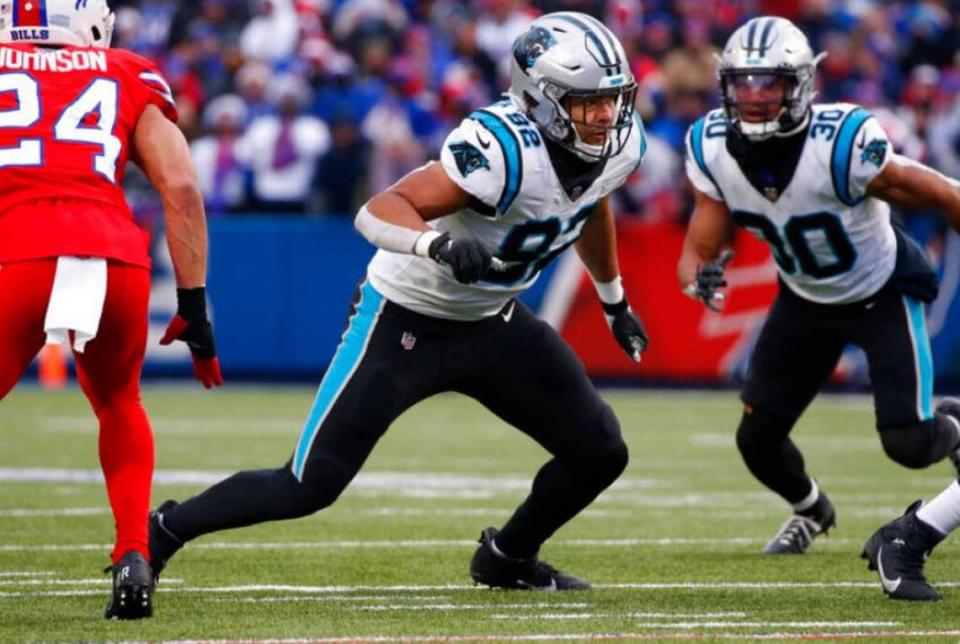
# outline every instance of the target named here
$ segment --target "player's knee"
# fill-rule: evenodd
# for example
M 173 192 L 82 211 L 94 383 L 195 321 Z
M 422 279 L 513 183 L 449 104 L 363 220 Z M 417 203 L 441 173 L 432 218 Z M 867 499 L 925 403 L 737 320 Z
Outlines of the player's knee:
M 939 460 L 944 455 L 935 447 L 933 421 L 925 421 L 908 426 L 880 430 L 880 435 L 883 448 L 888 457 L 895 462 L 908 468 L 915 469 L 924 468 Z
M 629 451 L 625 443 L 621 440 L 619 443 L 607 449 L 602 458 L 602 473 L 604 478 L 610 483 L 617 479 L 626 468 L 629 461 Z
M 303 501 L 310 509 L 310 514 L 333 504 L 352 479 L 352 474 L 334 459 L 320 459 L 312 459 L 310 466 L 304 473 L 300 482 L 301 492 L 304 496 Z
M 604 487 L 608 485 L 622 473 L 628 463 L 629 455 L 621 434 L 618 420 L 610 407 L 604 404 L 591 424 L 591 431 L 582 434 L 582 440 L 570 441 L 563 453 L 554 454 L 559 458 L 573 466 L 586 477 L 597 482 Z
M 743 458 L 748 461 L 758 458 L 764 458 L 773 450 L 785 440 L 793 426 L 794 420 L 771 413 L 761 408 L 753 407 L 747 407 L 744 411 L 736 435 L 736 444 Z
M 582 452 L 584 459 L 597 478 L 603 481 L 606 486 L 613 482 L 625 469 L 629 460 L 629 451 L 623 440 L 618 420 L 610 407 L 604 405 L 600 418 L 601 438 L 591 442 L 590 447 Z

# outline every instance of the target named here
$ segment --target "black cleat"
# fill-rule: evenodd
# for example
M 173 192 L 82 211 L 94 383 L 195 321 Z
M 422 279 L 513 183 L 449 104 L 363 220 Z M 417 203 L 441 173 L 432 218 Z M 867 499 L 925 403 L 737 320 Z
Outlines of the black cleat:
M 918 500 L 911 505 L 902 516 L 880 528 L 866 542 L 861 557 L 868 560 L 868 569 L 878 573 L 884 591 L 890 598 L 917 601 L 939 601 L 942 597 L 926 580 L 923 573 L 924 562 L 929 552 L 945 537 L 916 517 L 916 512 L 923 503 Z
M 183 542 L 164 526 L 163 513 L 178 505 L 176 501 L 168 500 L 149 514 L 149 544 L 151 560 L 153 571 L 154 585 L 158 582 L 159 575 L 169 560 L 182 546 Z
M 150 565 L 141 553 L 134 550 L 125 552 L 118 563 L 107 569 L 112 572 L 113 578 L 112 596 L 105 610 L 105 618 L 110 619 L 130 620 L 152 617 L 152 609 L 153 575 Z
M 480 545 L 475 552 L 470 564 L 470 574 L 474 581 L 491 587 L 543 591 L 586 590 L 591 588 L 590 584 L 571 575 L 559 571 L 535 557 L 527 559 L 515 559 L 507 556 L 495 549 L 494 538 L 498 531 L 491 526 L 482 531 L 479 541 Z
M 826 495 L 821 492 L 817 501 L 809 510 L 791 515 L 784 523 L 774 537 L 768 541 L 762 551 L 766 554 L 803 554 L 808 550 L 816 536 L 827 533 L 836 523 L 836 512 Z
M 950 397 L 943 397 L 937 405 L 936 411 L 950 417 L 956 421 L 958 426 L 958 432 L 960 432 L 960 398 Z M 950 452 L 949 457 L 960 477 L 960 442 L 958 445 Z

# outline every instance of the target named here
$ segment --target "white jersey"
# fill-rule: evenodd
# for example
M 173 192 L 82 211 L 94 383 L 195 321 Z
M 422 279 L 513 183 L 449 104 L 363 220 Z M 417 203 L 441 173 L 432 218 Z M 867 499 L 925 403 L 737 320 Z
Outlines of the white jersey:
M 608 159 L 602 173 L 580 194 L 568 196 L 554 170 L 538 129 L 509 99 L 474 112 L 449 134 L 443 146 L 440 162 L 451 179 L 474 198 L 468 208 L 430 222 L 437 231 L 448 232 L 454 239 L 467 237 L 482 241 L 488 250 L 506 263 L 506 271 L 492 272 L 475 284 L 460 284 L 449 269 L 428 258 L 379 250 L 367 268 L 371 284 L 390 301 L 425 315 L 456 320 L 476 320 L 497 314 L 508 301 L 533 285 L 542 268 L 579 238 L 583 227 L 599 200 L 621 185 L 639 165 L 647 146 L 641 122 L 637 116 L 623 150 Z
M 887 202 L 866 195 L 867 184 L 888 164 L 892 151 L 886 133 L 868 111 L 850 103 L 814 105 L 807 137 L 793 176 L 782 194 L 763 195 L 749 181 L 726 147 L 727 120 L 722 110 L 713 110 L 692 125 L 687 135 L 686 172 L 694 187 L 713 199 L 725 202 L 737 224 L 747 229 L 770 246 L 782 280 L 801 297 L 819 303 L 838 304 L 859 301 L 876 293 L 891 277 L 896 263 L 897 245 Z

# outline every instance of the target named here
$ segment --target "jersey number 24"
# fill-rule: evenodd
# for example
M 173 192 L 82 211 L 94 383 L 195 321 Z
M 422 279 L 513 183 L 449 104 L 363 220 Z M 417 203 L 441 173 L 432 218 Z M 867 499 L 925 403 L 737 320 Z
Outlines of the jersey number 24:
M 73 102 L 66 106 L 55 122 L 53 134 L 55 140 L 98 145 L 102 151 L 93 157 L 93 169 L 111 182 L 115 182 L 116 166 L 122 147 L 120 140 L 112 134 L 117 118 L 118 90 L 117 81 L 99 78 L 92 81 Z M 2 73 L 0 77 L 0 93 L 15 93 L 17 106 L 0 111 L 0 129 L 29 128 L 41 119 L 41 110 L 39 86 L 36 80 L 26 73 Z M 34 167 L 43 165 L 44 155 L 44 141 L 39 138 L 22 138 L 16 146 L 0 148 L 0 168 L 9 166 Z M 84 123 L 86 116 L 92 114 L 94 118 L 91 123 Z

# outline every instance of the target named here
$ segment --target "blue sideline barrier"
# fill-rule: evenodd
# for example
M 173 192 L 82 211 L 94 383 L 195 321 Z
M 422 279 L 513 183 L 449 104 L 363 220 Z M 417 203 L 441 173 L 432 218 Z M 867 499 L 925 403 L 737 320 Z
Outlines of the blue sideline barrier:
M 373 247 L 355 231 L 350 217 L 315 218 L 267 216 L 229 218 L 209 221 L 210 261 L 208 285 L 221 364 L 226 374 L 244 378 L 295 379 L 317 380 L 331 359 L 344 329 L 355 286 L 365 276 L 365 266 L 374 253 Z M 147 375 L 187 375 L 189 371 L 188 363 L 153 360 L 149 355 L 144 369 Z M 536 310 L 552 271 L 552 266 L 523 300 Z
M 332 357 L 344 328 L 355 286 L 361 280 L 374 249 L 353 228 L 351 217 L 248 216 L 210 220 L 210 265 L 208 285 L 221 364 L 230 379 L 304 380 L 317 382 Z M 941 299 L 930 311 L 932 346 L 939 389 L 947 391 L 960 386 L 960 287 L 956 286 L 960 260 L 960 244 L 954 239 L 947 263 L 953 262 L 953 274 L 946 265 Z M 185 351 L 171 359 L 170 350 L 150 344 L 144 371 L 147 376 L 185 376 L 191 373 Z M 538 310 L 556 264 L 552 264 L 523 299 L 534 311 Z M 153 331 L 161 330 L 172 311 L 154 306 L 150 314 Z M 172 290 L 172 284 L 160 290 Z

